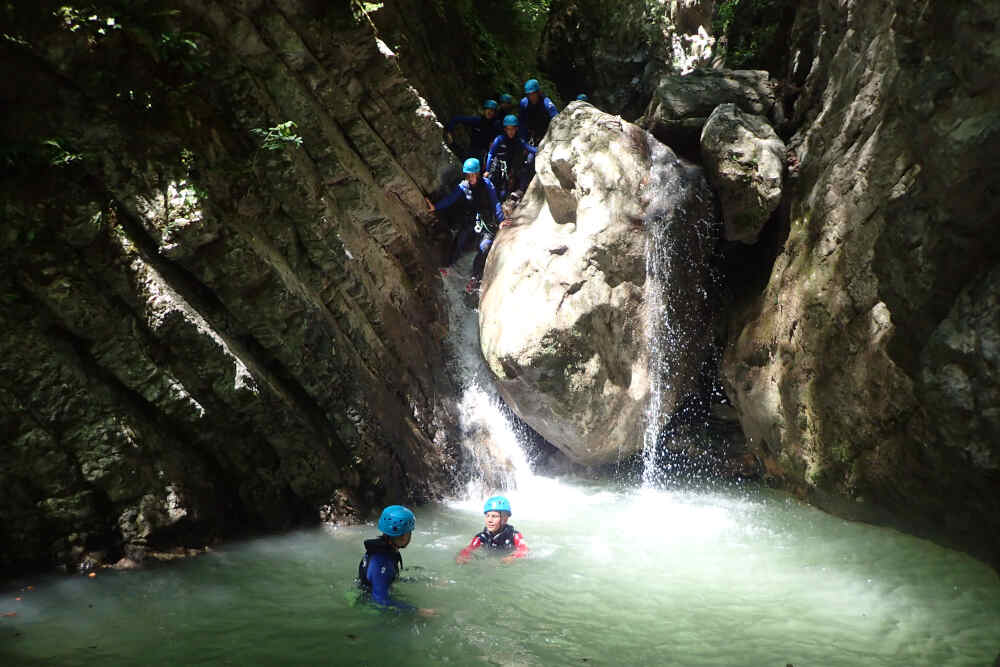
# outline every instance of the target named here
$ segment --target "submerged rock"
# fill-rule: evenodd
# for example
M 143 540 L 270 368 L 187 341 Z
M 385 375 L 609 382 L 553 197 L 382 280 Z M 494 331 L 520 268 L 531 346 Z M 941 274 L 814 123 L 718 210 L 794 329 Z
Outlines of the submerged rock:
M 576 462 L 591 464 L 614 461 L 641 448 L 651 390 L 662 386 L 662 411 L 668 415 L 678 397 L 693 391 L 710 328 L 705 308 L 703 262 L 712 246 L 713 198 L 699 169 L 689 166 L 639 128 L 584 103 L 572 103 L 553 120 L 537 158 L 537 174 L 507 229 L 501 230 L 487 262 L 480 305 L 480 337 L 483 354 L 507 403 L 532 427 Z M 667 285 L 663 296 L 649 292 L 647 258 L 657 247 L 664 250 L 653 270 Z M 671 329 L 657 344 L 670 362 L 660 367 L 646 333 L 661 329 L 666 315 Z
M 717 107 L 706 122 L 701 135 L 701 152 L 708 180 L 718 194 L 724 223 L 724 236 L 726 240 L 753 244 L 762 228 L 781 201 L 786 147 L 764 117 L 740 111 L 734 103 L 727 103 Z

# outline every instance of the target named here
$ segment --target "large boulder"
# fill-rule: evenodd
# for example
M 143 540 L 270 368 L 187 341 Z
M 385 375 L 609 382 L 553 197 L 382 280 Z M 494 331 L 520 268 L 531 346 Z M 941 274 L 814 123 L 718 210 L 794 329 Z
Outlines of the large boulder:
M 777 84 L 766 71 L 740 70 L 697 69 L 686 74 L 667 72 L 656 75 L 651 85 L 652 95 L 638 124 L 652 133 L 655 137 L 675 150 L 696 153 L 702 130 L 712 112 L 720 105 L 731 103 L 743 112 L 766 117 L 776 125 L 782 122 L 781 104 L 777 104 Z
M 697 371 L 705 353 L 704 330 L 709 328 L 703 287 L 705 260 L 714 243 L 714 199 L 699 169 L 684 163 L 639 127 L 575 101 L 553 120 L 536 160 L 537 173 L 509 227 L 500 232 L 487 263 L 480 305 L 481 349 L 506 401 L 520 417 L 573 460 L 582 463 L 612 462 L 641 448 L 650 398 L 657 396 L 661 414 L 669 414 L 679 397 L 695 391 Z
M 759 232 L 781 201 L 786 149 L 784 143 L 764 117 L 740 111 L 733 102 L 717 106 L 703 128 L 701 136 L 701 152 L 708 180 L 718 194 L 724 222 L 724 238 L 750 244 L 756 242 Z

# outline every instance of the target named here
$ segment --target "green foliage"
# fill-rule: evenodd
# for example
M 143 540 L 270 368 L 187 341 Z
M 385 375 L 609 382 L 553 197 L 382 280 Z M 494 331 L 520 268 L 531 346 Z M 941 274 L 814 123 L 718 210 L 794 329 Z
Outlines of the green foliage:
M 725 38 L 724 54 L 726 66 L 733 68 L 758 68 L 776 72 L 782 66 L 781 59 L 784 45 L 782 41 L 790 28 L 794 15 L 796 4 L 793 0 L 722 0 L 716 4 L 713 19 L 713 31 L 716 36 Z
M 514 18 L 525 23 L 528 28 L 541 30 L 548 16 L 551 0 L 513 0 Z
M 303 143 L 303 138 L 293 132 L 297 126 L 294 121 L 289 120 L 266 129 L 260 128 L 251 129 L 251 133 L 261 138 L 261 144 L 260 148 L 271 151 L 279 150 L 290 146 L 295 147 L 300 147 Z
M 69 150 L 63 145 L 62 140 L 56 139 L 45 139 L 42 143 L 51 149 L 51 155 L 48 162 L 53 166 L 65 166 L 84 159 L 85 154 Z

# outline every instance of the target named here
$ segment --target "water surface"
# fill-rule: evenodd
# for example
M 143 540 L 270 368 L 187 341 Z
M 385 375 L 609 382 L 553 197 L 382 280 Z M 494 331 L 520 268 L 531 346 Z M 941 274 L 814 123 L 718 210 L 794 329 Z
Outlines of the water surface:
M 418 508 L 414 541 L 403 554 L 409 580 L 394 585 L 399 597 L 438 612 L 433 618 L 382 611 L 358 602 L 354 582 L 362 540 L 375 534 L 374 527 L 323 528 L 225 545 L 206 555 L 167 566 L 132 572 L 99 571 L 96 578 L 75 577 L 34 580 L 34 591 L 3 592 L 0 610 L 18 612 L 0 623 L 0 664 L 112 665 L 209 664 L 258 665 L 326 664 L 415 665 L 797 665 L 990 665 L 1000 649 L 1000 582 L 995 572 L 970 557 L 894 531 L 840 520 L 768 490 L 658 491 L 536 478 L 510 497 L 514 507 L 513 524 L 525 535 L 533 554 L 509 566 L 487 557 L 459 567 L 452 558 L 481 526 L 480 499 Z

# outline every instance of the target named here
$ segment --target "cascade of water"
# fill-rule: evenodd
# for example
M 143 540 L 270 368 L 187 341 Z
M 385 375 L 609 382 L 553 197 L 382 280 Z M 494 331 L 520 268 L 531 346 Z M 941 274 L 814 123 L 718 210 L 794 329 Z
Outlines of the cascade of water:
M 670 464 L 662 462 L 661 449 L 666 423 L 679 398 L 675 384 L 681 373 L 690 373 L 691 369 L 679 362 L 693 341 L 712 338 L 703 331 L 709 328 L 700 313 L 707 313 L 707 309 L 679 302 L 679 298 L 707 302 L 708 296 L 704 282 L 709 270 L 703 249 L 714 222 L 710 207 L 704 206 L 704 194 L 690 173 L 692 168 L 684 165 L 651 135 L 647 135 L 652 166 L 643 197 L 646 208 L 645 223 L 647 236 L 645 297 L 647 319 L 646 323 L 649 357 L 650 397 L 647 409 L 642 454 L 644 486 L 660 486 L 670 478 Z M 686 286 L 682 291 L 675 288 L 678 281 Z M 693 229 L 677 229 L 680 224 Z
M 459 424 L 468 461 L 472 469 L 467 489 L 467 498 L 480 499 L 495 492 L 512 490 L 529 483 L 533 476 L 528 458 L 522 445 L 523 440 L 513 419 L 496 390 L 487 367 L 479 350 L 478 313 L 468 305 L 471 297 L 464 293 L 462 273 L 468 273 L 471 254 L 459 260 L 457 276 L 444 278 L 444 289 L 449 317 L 449 331 L 448 342 L 452 352 L 452 364 L 449 370 L 463 392 L 459 405 Z

